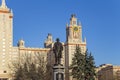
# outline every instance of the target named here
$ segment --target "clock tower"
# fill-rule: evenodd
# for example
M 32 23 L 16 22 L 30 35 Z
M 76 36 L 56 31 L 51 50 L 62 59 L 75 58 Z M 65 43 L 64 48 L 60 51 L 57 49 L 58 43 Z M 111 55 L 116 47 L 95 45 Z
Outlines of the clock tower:
M 1 64 L 0 69 L 0 74 L 3 74 L 5 77 L 7 72 L 8 74 L 8 66 L 7 68 L 9 61 L 10 63 L 12 52 L 13 40 L 13 36 L 12 32 L 14 31 L 12 31 L 13 23 L 12 25 L 13 21 L 13 14 L 11 10 L 6 6 L 5 0 L 0 1 L 2 2 L 0 6 L 0 66 Z
M 66 36 L 65 51 L 65 61 L 66 71 L 65 69 L 66 76 L 65 74 L 66 78 L 65 76 L 66 80 L 72 80 L 72 78 L 73 77 L 69 76 L 69 71 L 70 73 L 69 68 L 70 64 L 71 66 L 73 55 L 76 49 L 76 46 L 79 46 L 81 49 L 81 53 L 82 51 L 83 55 L 86 50 L 86 40 L 85 38 L 83 42 L 82 37 L 82 27 L 80 23 L 78 23 L 77 19 L 75 14 L 72 14 L 70 20 L 70 24 L 68 25 L 67 23 L 66 28 Z
M 77 19 L 75 14 L 72 14 L 70 20 L 70 25 L 67 25 L 66 28 L 66 37 L 67 41 L 65 42 L 70 43 L 75 43 L 82 42 L 82 28 L 80 24 L 78 24 Z

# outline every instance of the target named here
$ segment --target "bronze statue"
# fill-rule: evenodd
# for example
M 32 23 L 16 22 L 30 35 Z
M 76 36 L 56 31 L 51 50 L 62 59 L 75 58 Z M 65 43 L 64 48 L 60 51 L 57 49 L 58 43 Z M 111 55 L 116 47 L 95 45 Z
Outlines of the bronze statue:
M 57 38 L 55 43 L 54 44 L 53 51 L 55 55 L 55 64 L 61 64 L 62 53 L 63 49 L 62 43 L 60 42 L 59 38 Z

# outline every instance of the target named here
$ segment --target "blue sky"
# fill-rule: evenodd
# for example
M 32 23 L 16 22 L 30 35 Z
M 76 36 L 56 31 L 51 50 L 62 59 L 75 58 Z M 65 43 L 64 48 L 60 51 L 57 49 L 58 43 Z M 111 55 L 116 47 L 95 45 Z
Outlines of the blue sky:
M 45 40 L 48 33 L 50 33 L 53 35 L 54 41 L 58 36 L 62 42 L 65 42 L 66 32 L 65 33 L 66 23 L 69 23 L 69 21 L 71 14 L 75 13 L 78 19 L 82 24 L 83 33 L 83 37 L 87 37 L 87 47 L 89 51 L 91 51 L 95 59 L 96 65 L 105 64 L 103 63 L 108 63 L 116 65 L 120 65 L 120 17 L 120 0 L 6 0 L 7 6 L 13 10 L 14 16 L 14 22 L 13 26 L 14 32 L 14 45 L 15 47 L 19 39 L 21 39 L 21 38 L 25 40 L 25 45 L 28 47 L 43 47 L 44 40 Z

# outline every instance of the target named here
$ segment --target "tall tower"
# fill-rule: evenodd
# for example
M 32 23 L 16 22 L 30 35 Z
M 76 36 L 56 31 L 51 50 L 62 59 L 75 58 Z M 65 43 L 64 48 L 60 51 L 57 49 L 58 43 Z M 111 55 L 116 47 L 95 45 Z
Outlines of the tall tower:
M 66 72 L 65 70 L 66 74 L 66 80 L 72 80 L 72 77 L 69 77 L 69 66 L 71 65 L 72 61 L 73 55 L 75 52 L 76 46 L 78 46 L 82 49 L 81 50 L 83 53 L 83 55 L 86 50 L 86 40 L 83 41 L 82 38 L 82 28 L 81 24 L 78 23 L 77 19 L 75 14 L 72 14 L 70 20 L 70 24 L 68 25 L 67 23 L 66 30 L 66 40 L 67 38 L 65 45 L 65 60 Z
M 2 2 L 0 6 L 0 74 L 3 74 L 4 76 L 8 73 L 7 68 L 8 70 L 8 63 L 11 59 L 12 50 L 13 42 L 13 36 L 12 31 L 13 23 L 12 25 L 13 21 L 13 14 L 11 10 L 7 7 L 5 0 L 0 1 Z

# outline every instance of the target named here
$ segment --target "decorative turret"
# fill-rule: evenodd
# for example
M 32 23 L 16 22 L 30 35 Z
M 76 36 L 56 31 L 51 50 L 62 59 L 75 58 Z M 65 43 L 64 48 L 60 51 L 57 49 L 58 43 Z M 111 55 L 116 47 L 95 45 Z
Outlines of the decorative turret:
M 25 46 L 24 42 L 25 44 L 24 40 L 20 39 L 22 40 L 19 40 L 18 45 L 18 47 L 25 47 Z
M 83 41 L 84 44 L 87 44 L 86 37 L 85 37 Z
M 2 2 L 0 8 L 5 9 L 7 9 L 7 6 L 5 0 L 2 0 Z
M 0 12 L 3 13 L 10 13 L 10 10 L 7 6 L 5 0 L 2 0 L 2 2 L 0 6 Z
M 46 48 L 51 48 L 52 47 L 53 39 L 52 41 L 52 36 L 49 32 L 46 40 L 45 39 L 44 46 Z
M 70 25 L 73 26 L 77 26 L 77 19 L 75 14 L 72 14 L 70 20 Z
M 13 17 L 13 10 L 11 8 L 10 12 Z
M 5 0 L 2 0 L 2 3 L 0 7 L 3 8 L 7 8 Z

